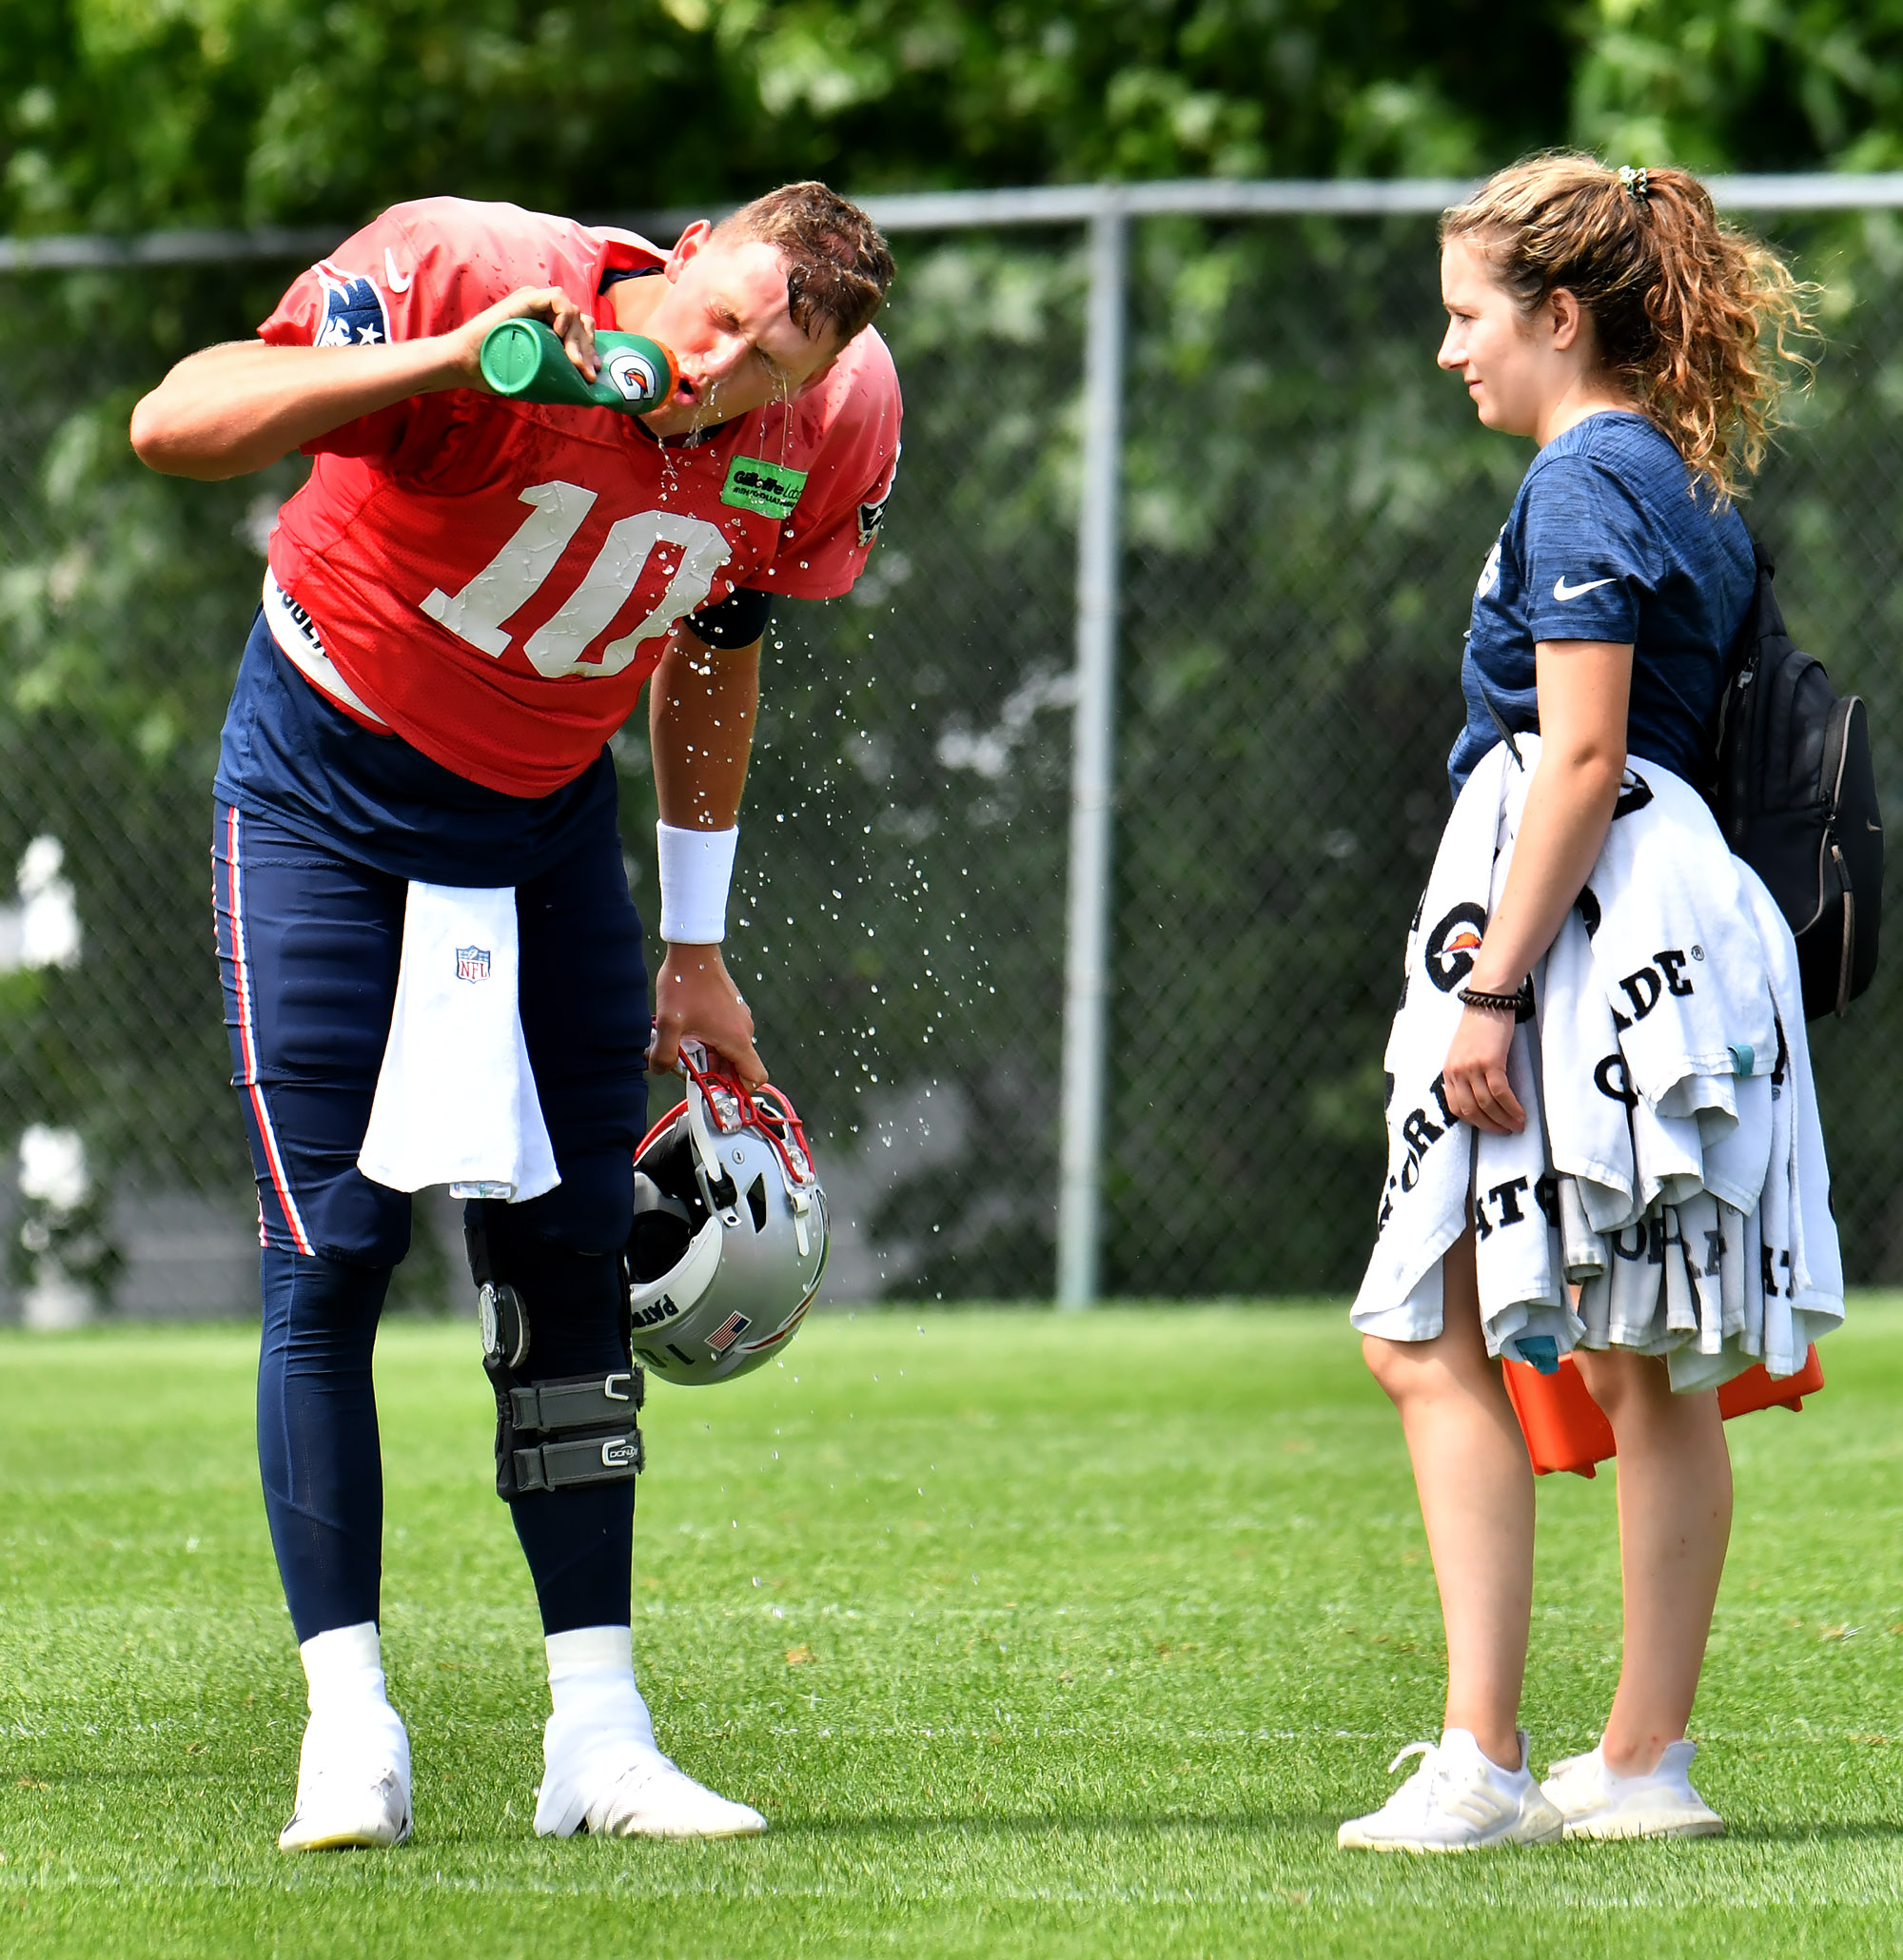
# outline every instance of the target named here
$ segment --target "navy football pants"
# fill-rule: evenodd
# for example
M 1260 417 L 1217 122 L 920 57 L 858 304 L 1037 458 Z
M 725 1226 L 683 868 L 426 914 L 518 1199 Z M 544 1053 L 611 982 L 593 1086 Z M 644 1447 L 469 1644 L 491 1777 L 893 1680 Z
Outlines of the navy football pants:
M 258 1401 L 259 1451 L 269 1524 L 298 1638 L 379 1617 L 383 1496 L 371 1351 L 391 1270 L 409 1247 L 410 1197 L 369 1181 L 356 1168 L 394 1008 L 407 886 L 258 816 L 219 804 L 213 843 L 217 937 L 231 1049 L 259 1188 L 264 1318 Z M 483 1203 L 492 1264 L 525 1299 L 533 1340 L 524 1373 L 538 1381 L 624 1366 L 617 1255 L 631 1226 L 633 1154 L 644 1128 L 649 1016 L 640 928 L 628 893 L 618 833 L 608 828 L 517 892 L 522 1029 L 561 1184 L 523 1205 Z M 520 1497 L 511 1506 L 548 1632 L 630 1621 L 633 1481 Z

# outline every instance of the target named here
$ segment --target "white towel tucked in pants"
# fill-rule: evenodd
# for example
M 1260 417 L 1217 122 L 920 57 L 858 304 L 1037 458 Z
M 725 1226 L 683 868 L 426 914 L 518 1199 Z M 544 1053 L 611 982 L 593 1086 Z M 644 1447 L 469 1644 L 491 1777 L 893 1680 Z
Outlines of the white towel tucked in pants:
M 391 1188 L 409 1191 L 445 1184 L 456 1196 L 524 1201 L 557 1186 L 559 1177 L 534 1081 L 520 1016 L 518 924 L 514 888 L 468 889 L 412 882 L 408 889 L 401 968 L 391 1028 L 358 1167 L 365 1176 Z

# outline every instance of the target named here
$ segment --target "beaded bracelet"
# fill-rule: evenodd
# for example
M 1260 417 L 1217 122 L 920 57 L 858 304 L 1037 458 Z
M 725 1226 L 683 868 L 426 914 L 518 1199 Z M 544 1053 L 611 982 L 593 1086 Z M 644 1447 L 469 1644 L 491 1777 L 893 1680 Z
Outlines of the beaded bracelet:
M 1524 1003 L 1524 992 L 1509 994 L 1483 991 L 1468 987 L 1462 989 L 1459 996 L 1463 1005 L 1486 1010 L 1507 1013 L 1518 1018 Z

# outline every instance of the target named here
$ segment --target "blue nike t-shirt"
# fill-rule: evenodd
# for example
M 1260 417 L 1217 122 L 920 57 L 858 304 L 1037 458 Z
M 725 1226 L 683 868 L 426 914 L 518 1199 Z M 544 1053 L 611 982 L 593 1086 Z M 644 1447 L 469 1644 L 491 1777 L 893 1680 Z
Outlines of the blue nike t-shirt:
M 1535 648 L 1540 641 L 1592 640 L 1634 645 L 1627 749 L 1697 783 L 1728 656 L 1754 594 L 1756 576 L 1750 537 L 1735 506 L 1717 509 L 1706 484 L 1696 484 L 1672 441 L 1643 417 L 1626 410 L 1592 414 L 1546 444 L 1533 461 L 1477 584 L 1462 675 L 1468 716 L 1448 761 L 1456 797 L 1480 758 L 1501 740 L 1500 723 L 1514 735 L 1539 731 Z

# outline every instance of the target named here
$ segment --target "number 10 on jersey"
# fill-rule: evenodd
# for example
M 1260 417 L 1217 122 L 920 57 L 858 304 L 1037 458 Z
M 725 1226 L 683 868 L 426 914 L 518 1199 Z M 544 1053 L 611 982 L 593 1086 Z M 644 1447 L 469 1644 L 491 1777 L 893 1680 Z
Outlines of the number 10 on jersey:
M 577 587 L 554 615 L 523 642 L 522 654 L 544 678 L 614 676 L 629 666 L 639 647 L 700 608 L 709 596 L 715 576 L 732 556 L 729 543 L 717 528 L 700 519 L 650 509 L 615 521 Z M 534 508 L 492 560 L 454 596 L 436 588 L 421 603 L 421 611 L 490 657 L 500 657 L 513 642 L 503 624 L 540 592 L 597 501 L 598 492 L 559 480 L 524 488 L 520 500 Z M 655 550 L 663 543 L 679 547 L 680 559 L 659 600 L 631 632 L 608 643 L 595 661 L 583 659 L 585 649 L 607 628 L 637 587 Z

